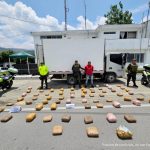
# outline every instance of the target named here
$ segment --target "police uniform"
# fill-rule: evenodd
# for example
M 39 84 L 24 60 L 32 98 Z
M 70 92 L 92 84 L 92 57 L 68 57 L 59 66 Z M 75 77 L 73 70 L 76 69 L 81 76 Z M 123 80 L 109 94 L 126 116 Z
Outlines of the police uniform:
M 133 84 L 135 85 L 132 85 L 137 87 L 136 82 L 136 77 L 138 66 L 135 64 L 134 66 L 131 62 L 131 64 L 129 64 L 127 68 L 128 72 L 127 77 L 127 86 L 129 86 L 129 83 L 132 77 Z
M 48 88 L 47 78 L 49 71 L 48 72 L 48 67 L 45 65 L 40 65 L 38 69 L 40 76 L 41 84 L 41 88 L 43 88 L 44 80 L 45 82 L 46 88 Z
M 82 69 L 80 65 L 81 64 L 74 64 L 72 67 L 73 75 L 77 82 L 78 82 L 79 86 L 80 88 L 81 86 L 81 73 L 80 69 Z M 75 87 L 75 84 L 74 85 Z

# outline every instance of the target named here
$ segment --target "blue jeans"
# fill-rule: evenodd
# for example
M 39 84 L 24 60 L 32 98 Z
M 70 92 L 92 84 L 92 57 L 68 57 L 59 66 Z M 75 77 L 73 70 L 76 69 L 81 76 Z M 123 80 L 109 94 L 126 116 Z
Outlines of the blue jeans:
M 86 80 L 85 84 L 87 87 L 88 81 L 90 78 L 91 80 L 91 84 L 93 87 L 93 74 L 91 75 L 86 75 Z

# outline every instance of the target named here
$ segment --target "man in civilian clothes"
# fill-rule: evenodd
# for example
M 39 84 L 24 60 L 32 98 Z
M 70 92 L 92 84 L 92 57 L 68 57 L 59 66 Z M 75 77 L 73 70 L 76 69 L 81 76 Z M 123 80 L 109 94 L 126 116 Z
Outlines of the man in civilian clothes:
M 91 66 L 91 62 L 89 60 L 88 63 L 85 67 L 85 71 L 86 77 L 85 87 L 87 87 L 89 78 L 91 82 L 91 87 L 94 87 L 93 80 L 93 72 L 94 68 L 92 64 Z

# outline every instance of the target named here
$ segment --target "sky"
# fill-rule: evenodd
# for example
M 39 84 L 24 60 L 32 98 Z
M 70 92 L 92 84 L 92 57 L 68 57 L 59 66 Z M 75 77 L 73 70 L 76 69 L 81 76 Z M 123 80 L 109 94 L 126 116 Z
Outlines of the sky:
M 17 48 L 34 49 L 34 45 L 33 38 L 30 33 L 37 31 L 49 31 L 64 30 L 64 0 L 19 0 L 21 1 L 15 0 L 0 0 L 0 47 L 13 48 Z M 118 4 L 120 0 L 67 0 L 68 16 L 68 30 L 81 30 L 85 28 L 84 23 L 84 1 L 86 2 L 87 12 L 87 29 L 96 29 L 98 25 L 102 25 L 105 24 L 106 19 L 103 14 L 107 13 L 110 9 L 110 5 Z M 133 14 L 133 23 L 141 23 L 142 17 L 144 13 L 144 19 L 146 19 L 147 12 L 148 8 L 148 4 L 149 0 L 121 0 L 124 6 L 124 10 L 130 10 Z

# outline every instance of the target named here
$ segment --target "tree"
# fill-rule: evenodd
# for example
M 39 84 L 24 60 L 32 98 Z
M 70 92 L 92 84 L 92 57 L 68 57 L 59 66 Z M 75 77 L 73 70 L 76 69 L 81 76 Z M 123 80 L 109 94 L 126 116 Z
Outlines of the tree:
M 127 10 L 125 11 L 123 11 L 123 5 L 121 1 L 119 3 L 119 8 L 117 5 L 113 5 L 110 7 L 110 11 L 106 14 L 103 16 L 107 18 L 106 22 L 104 23 L 109 24 L 132 24 L 132 13 Z
M 13 54 L 14 52 L 12 50 L 8 50 L 6 51 L 2 51 L 0 54 L 1 63 L 2 62 L 8 62 L 9 60 L 9 55 Z

